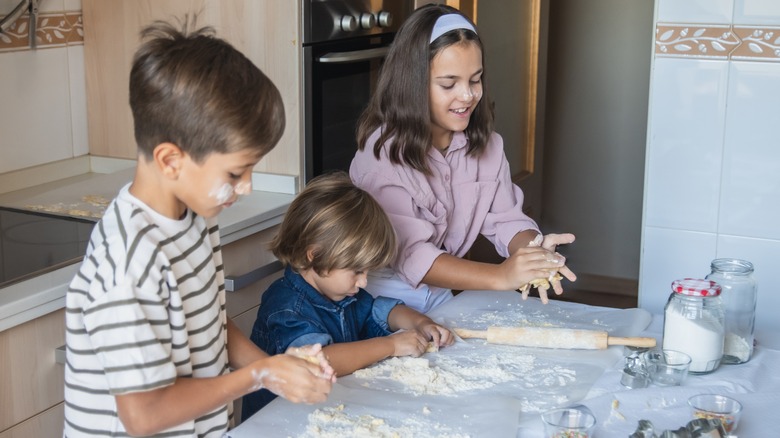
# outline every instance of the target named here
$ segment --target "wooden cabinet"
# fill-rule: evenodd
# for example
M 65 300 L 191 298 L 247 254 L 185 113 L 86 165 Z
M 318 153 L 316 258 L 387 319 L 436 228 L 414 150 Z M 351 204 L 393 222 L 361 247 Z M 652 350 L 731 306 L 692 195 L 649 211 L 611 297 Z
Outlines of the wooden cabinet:
M 226 308 L 228 316 L 235 322 L 245 335 L 249 336 L 260 302 L 261 295 L 273 281 L 280 277 L 283 273 L 281 265 L 269 250 L 268 246 L 278 230 L 278 225 L 223 246 L 223 259 L 227 281 L 233 281 L 240 282 L 242 276 L 251 276 L 254 272 L 265 271 L 244 286 L 232 291 L 228 290 Z
M 0 332 L 0 438 L 21 437 L 43 437 L 54 436 L 49 431 L 57 431 L 61 437 L 62 431 L 62 403 L 64 399 L 64 366 L 54 361 L 55 349 L 65 343 L 65 311 L 62 309 L 4 331 Z
M 61 437 L 63 433 L 64 411 L 64 403 L 59 403 L 53 407 L 11 428 L 0 433 L 0 438 L 27 438 L 34 437 L 45 438 L 50 437 L 52 438 Z
M 260 272 L 259 276 L 255 276 L 248 284 L 235 290 L 227 292 L 226 308 L 228 315 L 248 338 L 251 333 L 262 294 L 272 282 L 279 278 L 283 272 L 281 265 L 267 248 L 278 229 L 278 225 L 224 246 L 223 251 L 223 259 L 227 281 L 241 282 L 241 278 Z M 234 411 L 235 425 L 239 424 L 241 416 L 241 398 L 234 402 Z
M 256 171 L 294 175 L 301 175 L 300 102 L 300 70 L 299 41 L 300 1 L 258 0 L 122 0 L 115 1 L 95 0 L 83 0 L 84 44 L 89 150 L 91 155 L 136 159 L 136 151 L 128 92 L 129 76 L 133 55 L 140 43 L 139 34 L 140 29 L 158 19 L 173 22 L 188 15 L 198 14 L 197 27 L 208 25 L 214 27 L 218 36 L 228 41 L 255 63 L 278 86 L 284 101 L 287 121 L 285 133 L 278 145 L 255 167 Z

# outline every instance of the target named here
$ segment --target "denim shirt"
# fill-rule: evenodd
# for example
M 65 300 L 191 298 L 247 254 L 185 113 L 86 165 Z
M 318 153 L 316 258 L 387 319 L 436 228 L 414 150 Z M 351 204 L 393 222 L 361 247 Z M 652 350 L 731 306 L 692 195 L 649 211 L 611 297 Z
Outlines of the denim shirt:
M 269 355 L 284 353 L 287 348 L 319 343 L 324 346 L 334 343 L 351 342 L 389 335 L 391 334 L 387 320 L 390 312 L 396 305 L 404 303 L 400 300 L 383 297 L 373 297 L 363 289 L 359 289 L 357 294 L 334 303 L 307 283 L 301 275 L 287 267 L 283 277 L 275 281 L 263 295 L 251 336 L 251 340 Z M 275 397 L 272 393 L 266 390 L 261 390 L 243 397 L 242 419 L 247 419 Z

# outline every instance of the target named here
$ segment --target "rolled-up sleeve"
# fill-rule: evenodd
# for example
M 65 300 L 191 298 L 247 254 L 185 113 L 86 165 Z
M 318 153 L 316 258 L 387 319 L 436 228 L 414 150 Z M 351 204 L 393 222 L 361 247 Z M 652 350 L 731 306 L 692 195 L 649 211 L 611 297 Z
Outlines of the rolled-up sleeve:
M 403 304 L 403 301 L 392 298 L 379 296 L 375 298 L 372 307 L 372 319 L 383 329 L 389 332 L 390 328 L 388 322 L 388 318 L 390 313 L 394 307 L 400 304 Z

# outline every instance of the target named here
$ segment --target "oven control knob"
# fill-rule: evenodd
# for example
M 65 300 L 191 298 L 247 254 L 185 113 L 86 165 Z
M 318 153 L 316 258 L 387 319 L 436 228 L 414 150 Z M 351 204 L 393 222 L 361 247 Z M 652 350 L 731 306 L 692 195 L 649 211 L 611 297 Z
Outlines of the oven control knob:
M 382 11 L 377 14 L 377 24 L 381 27 L 388 27 L 392 25 L 393 18 L 391 12 Z
M 340 26 L 343 31 L 351 32 L 357 29 L 358 23 L 355 17 L 351 15 L 342 16 L 339 22 Z
M 364 29 L 370 29 L 374 27 L 376 23 L 374 15 L 369 13 L 362 13 L 360 17 L 360 26 Z

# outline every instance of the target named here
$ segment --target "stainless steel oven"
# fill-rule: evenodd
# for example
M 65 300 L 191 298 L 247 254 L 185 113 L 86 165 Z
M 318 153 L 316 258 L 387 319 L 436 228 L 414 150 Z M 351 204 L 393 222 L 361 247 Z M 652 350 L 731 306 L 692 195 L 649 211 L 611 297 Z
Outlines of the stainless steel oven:
M 374 89 L 384 57 L 400 25 L 412 13 L 415 0 L 302 0 L 304 110 L 303 116 L 304 138 L 304 177 L 307 182 L 313 177 L 327 171 L 336 169 L 347 170 L 357 148 L 355 137 L 356 124 Z

